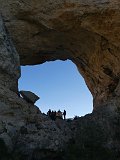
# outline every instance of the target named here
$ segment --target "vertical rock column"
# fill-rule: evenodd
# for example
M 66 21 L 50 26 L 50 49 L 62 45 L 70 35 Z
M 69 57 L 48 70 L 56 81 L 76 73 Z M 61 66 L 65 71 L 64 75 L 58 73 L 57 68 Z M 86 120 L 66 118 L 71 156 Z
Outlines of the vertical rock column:
M 9 34 L 5 26 L 5 24 L 2 15 L 0 15 L 0 86 L 4 87 L 13 91 L 17 93 L 18 89 L 18 80 L 20 76 L 20 67 L 19 56 L 12 42 Z

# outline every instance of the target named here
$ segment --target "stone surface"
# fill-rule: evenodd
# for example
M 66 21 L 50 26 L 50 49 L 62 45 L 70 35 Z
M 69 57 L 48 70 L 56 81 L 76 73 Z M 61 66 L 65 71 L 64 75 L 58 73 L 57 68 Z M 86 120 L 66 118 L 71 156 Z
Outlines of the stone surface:
M 47 61 L 55 60 L 59 59 L 63 60 L 70 59 L 77 65 L 78 69 L 84 78 L 86 83 L 92 94 L 94 99 L 94 110 L 108 101 L 115 101 L 114 97 L 118 97 L 115 91 L 118 86 L 120 75 L 120 69 L 119 65 L 120 59 L 120 35 L 119 37 L 120 29 L 120 25 L 119 21 L 120 17 L 120 0 L 85 0 L 87 1 L 79 0 L 52 0 L 48 1 L 29 0 L 10 0 L 6 1 L 0 0 L 0 9 L 3 16 L 6 25 L 17 49 L 20 55 L 21 63 L 22 65 L 30 64 L 40 64 Z
M 75 160 L 82 159 L 91 159 L 88 157 L 94 156 L 94 159 L 108 159 L 113 160 L 113 156 L 115 160 L 119 160 L 120 146 L 120 65 L 120 39 L 119 35 L 120 29 L 120 4 L 119 0 L 63 0 L 48 0 L 44 1 L 34 0 L 0 0 L 0 11 L 2 14 L 0 17 L 0 157 L 3 144 L 1 138 L 5 144 L 12 157 L 6 158 L 7 149 L 4 149 L 5 154 L 2 160 L 4 159 L 13 160 L 27 160 L 52 160 L 69 160 L 72 156 Z M 91 114 L 73 121 L 52 121 L 35 106 L 27 102 L 17 94 L 18 89 L 17 86 L 18 79 L 20 75 L 20 66 L 17 51 L 19 52 L 21 64 L 25 65 L 30 64 L 40 64 L 48 61 L 60 59 L 62 60 L 71 59 L 77 66 L 93 96 L 94 100 L 94 112 Z M 62 158 L 60 155 L 62 150 L 66 155 Z M 101 158 L 102 155 L 107 157 Z M 97 153 L 95 156 L 96 150 L 97 147 Z M 111 156 L 113 152 L 115 155 Z M 112 153 L 107 152 L 110 150 Z
M 119 143 L 115 145 L 116 141 L 111 140 L 115 134 L 115 131 L 118 133 L 119 126 L 117 126 L 116 130 L 112 118 L 114 118 L 113 114 L 106 112 L 100 111 L 97 113 L 91 114 L 73 121 L 67 121 L 69 122 L 63 120 L 53 121 L 46 115 L 41 113 L 39 109 L 35 106 L 31 104 L 26 102 L 23 98 L 19 97 L 16 93 L 10 90 L 0 86 L 0 139 L 2 138 L 7 146 L 8 150 L 14 158 L 13 160 L 27 160 L 25 159 L 34 160 L 45 160 L 43 159 L 49 160 L 51 156 L 55 157 L 50 160 L 62 159 L 60 160 L 67 160 L 70 158 L 64 156 L 76 156 L 75 150 L 68 150 L 68 153 L 66 154 L 66 146 L 71 145 L 69 146 L 73 147 L 77 145 L 77 152 L 81 154 L 78 156 L 83 157 L 87 155 L 81 155 L 82 150 L 89 155 L 89 148 L 93 154 L 93 151 L 95 154 L 95 150 L 91 150 L 99 146 L 99 141 L 104 147 L 104 145 L 111 149 L 113 147 L 119 151 L 120 148 L 118 147 Z M 57 152 L 65 151 L 62 157 Z M 101 153 L 98 150 L 96 157 Z M 21 154 L 24 158 L 18 158 Z M 86 145 L 89 145 L 88 149 Z M 59 155 L 59 158 L 55 158 L 57 157 Z M 9 160 L 10 157 L 6 159 Z M 115 160 L 120 160 L 116 158 Z M 17 158 L 14 156 L 17 155 Z M 78 159 L 74 157 L 76 160 Z M 114 159 L 109 159 L 112 160 Z
M 34 104 L 38 99 L 40 99 L 37 95 L 30 91 L 21 91 L 19 92 L 26 101 Z
M 20 76 L 20 66 L 19 57 L 17 52 L 13 44 L 12 43 L 11 39 L 4 23 L 3 17 L 0 14 L 0 85 L 6 86 L 5 87 L 15 91 L 17 92 L 18 88 L 17 84 L 18 80 L 18 79 Z
M 63 122 L 62 120 L 62 128 L 58 126 L 57 122 L 51 120 L 47 115 L 43 115 L 37 107 L 31 104 L 26 102 L 23 98 L 21 98 L 15 93 L 3 87 L 0 87 L 0 137 L 4 140 L 7 147 L 11 149 L 11 152 L 20 152 L 20 153 L 28 156 L 29 157 L 35 149 L 39 148 L 39 150 L 51 150 L 55 151 L 63 149 L 65 144 L 67 143 L 70 138 L 70 131 L 69 127 L 64 120 Z

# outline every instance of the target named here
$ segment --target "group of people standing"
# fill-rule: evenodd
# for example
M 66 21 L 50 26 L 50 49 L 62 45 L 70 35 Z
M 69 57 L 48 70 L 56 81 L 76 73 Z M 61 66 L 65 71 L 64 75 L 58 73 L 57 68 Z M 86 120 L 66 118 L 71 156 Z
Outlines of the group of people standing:
M 47 113 L 47 115 L 53 120 L 60 119 L 64 119 L 65 121 L 66 117 L 66 111 L 65 109 L 62 113 L 59 109 L 56 113 L 56 111 L 51 111 L 51 109 L 50 108 L 48 112 Z

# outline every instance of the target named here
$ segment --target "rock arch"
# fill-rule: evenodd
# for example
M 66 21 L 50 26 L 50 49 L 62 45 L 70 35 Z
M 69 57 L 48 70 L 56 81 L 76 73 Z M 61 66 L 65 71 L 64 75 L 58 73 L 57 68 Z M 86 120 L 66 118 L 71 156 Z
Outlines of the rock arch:
M 120 30 L 119 23 L 120 16 L 119 11 L 120 2 L 117 0 L 115 2 L 111 0 L 103 1 L 88 1 L 86 2 L 74 0 L 68 1 L 41 1 L 41 2 L 30 0 L 32 1 L 18 1 L 18 0 L 14 2 L 12 1 L 5 2 L 0 0 L 1 6 L 1 10 L 6 25 L 8 29 L 20 56 L 21 61 L 21 65 L 31 64 L 30 65 L 43 63 L 46 61 L 50 61 L 59 59 L 63 60 L 68 59 L 72 60 L 77 66 L 93 96 L 94 100 L 94 109 L 105 104 L 105 103 L 119 99 L 119 87 L 120 69 L 119 65 L 120 59 L 120 49 L 119 47 L 120 43 L 119 34 L 118 34 Z
M 29 157 L 37 149 L 39 149 L 41 154 L 42 149 L 58 151 L 64 147 L 64 144 L 67 144 L 71 137 L 74 137 L 74 141 L 78 141 L 77 134 L 81 133 L 81 128 L 83 128 L 82 133 L 83 133 L 82 138 L 90 140 L 95 130 L 94 126 L 97 126 L 100 130 L 97 139 L 101 138 L 101 131 L 104 132 L 105 138 L 101 143 L 108 148 L 115 148 L 115 150 L 120 152 L 119 141 L 119 122 L 119 112 L 115 114 L 107 112 L 115 109 L 120 106 L 120 68 L 119 64 L 120 60 L 120 36 L 119 38 L 120 26 L 119 22 L 120 16 L 120 4 L 119 0 L 89 0 L 85 1 L 81 0 L 40 0 L 42 1 L 34 0 L 10 0 L 6 1 L 0 0 L 0 12 L 3 14 L 0 18 L 0 93 L 0 139 L 2 138 L 10 149 L 14 151 L 21 151 Z M 100 111 L 102 108 L 102 114 L 95 114 L 100 112 L 94 112 L 92 114 L 82 118 L 75 125 L 79 124 L 80 127 L 76 128 L 76 138 L 71 129 L 75 126 L 73 125 L 64 130 L 60 129 L 56 124 L 52 129 L 53 122 L 49 124 L 49 120 L 40 113 L 35 106 L 27 103 L 16 94 L 17 90 L 17 82 L 20 75 L 20 67 L 18 55 L 15 49 L 16 48 L 20 56 L 21 65 L 31 65 L 44 63 L 46 61 L 50 61 L 59 59 L 63 60 L 70 59 L 76 64 L 78 68 L 93 96 L 94 100 L 94 111 Z M 89 136 L 83 134 L 90 130 Z M 54 138 L 50 140 L 49 139 L 50 134 Z M 92 140 L 96 140 L 96 135 Z M 33 124 L 33 128 L 31 128 L 31 124 Z M 19 132 L 19 136 L 15 134 Z M 13 42 L 11 44 L 11 37 Z M 45 145 L 47 141 L 49 144 Z M 31 145 L 32 146 L 32 153 L 31 151 Z M 16 126 L 16 120 L 18 123 Z M 48 127 L 46 133 L 46 127 Z

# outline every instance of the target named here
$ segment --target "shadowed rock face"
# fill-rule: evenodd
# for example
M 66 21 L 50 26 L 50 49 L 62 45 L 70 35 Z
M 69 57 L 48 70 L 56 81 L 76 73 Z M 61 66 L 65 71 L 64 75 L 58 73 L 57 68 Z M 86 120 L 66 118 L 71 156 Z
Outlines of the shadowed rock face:
M 120 156 L 120 108 L 119 110 L 120 102 L 120 64 L 120 39 L 119 35 L 120 29 L 119 23 L 120 17 L 120 4 L 119 0 L 85 0 L 87 1 L 79 0 L 7 0 L 0 0 L 0 12 L 3 14 L 0 17 L 0 146 L 0 159 L 2 154 L 5 160 L 7 155 L 9 159 L 20 159 L 40 160 L 51 159 L 57 159 L 55 154 L 59 151 L 64 151 L 64 149 L 68 147 L 67 160 L 70 159 L 72 153 L 77 147 L 77 152 L 72 155 L 77 160 L 79 156 L 84 156 L 80 159 L 86 159 L 86 154 L 88 159 L 90 159 L 88 155 L 92 155 L 93 159 L 104 159 L 97 155 L 104 155 L 106 148 L 118 153 L 117 158 L 113 155 L 116 160 L 118 160 Z M 15 48 L 16 48 L 20 56 L 21 61 L 21 65 L 27 65 L 40 64 L 45 62 L 59 59 L 64 60 L 69 59 L 73 61 L 77 66 L 93 96 L 94 100 L 94 111 L 92 114 L 71 122 L 61 121 L 51 121 L 46 115 L 42 114 L 37 107 L 27 102 L 15 93 L 18 89 L 17 86 L 17 82 L 20 75 L 20 69 L 19 58 Z M 5 154 L 7 153 L 2 139 L 9 150 L 8 155 Z M 105 159 L 113 159 L 110 154 Z M 115 112 L 107 112 L 109 111 L 117 109 Z M 9 152 L 13 153 L 10 158 Z M 92 152 L 97 153 L 94 157 Z M 23 153 L 25 158 L 21 157 Z M 96 152 L 96 149 L 101 148 Z M 59 157 L 58 160 L 63 159 Z M 2 147 L 4 152 L 1 151 Z M 13 41 L 12 44 L 11 37 Z
M 85 1 L 81 0 L 40 0 L 10 0 L 6 1 L 0 0 L 0 9 L 4 18 L 5 23 L 8 29 L 16 47 L 20 55 L 21 61 L 21 65 L 34 64 L 40 64 L 46 61 L 56 60 L 59 59 L 63 60 L 70 59 L 77 65 L 78 69 L 84 78 L 88 87 L 93 95 L 94 101 L 94 109 L 110 101 L 118 100 L 120 89 L 119 81 L 120 77 L 120 69 L 119 65 L 120 59 L 120 38 L 119 34 L 120 30 L 120 25 L 119 21 L 120 17 L 120 4 L 119 0 L 89 0 Z
M 18 92 L 18 79 L 20 76 L 20 65 L 19 56 L 15 48 L 7 31 L 4 23 L 3 17 L 0 14 L 0 86 L 2 86 L 15 92 Z

